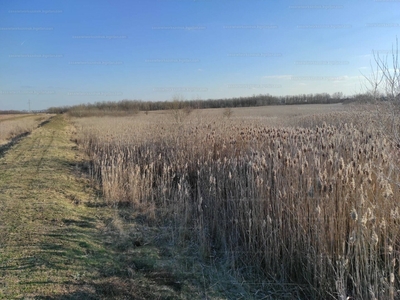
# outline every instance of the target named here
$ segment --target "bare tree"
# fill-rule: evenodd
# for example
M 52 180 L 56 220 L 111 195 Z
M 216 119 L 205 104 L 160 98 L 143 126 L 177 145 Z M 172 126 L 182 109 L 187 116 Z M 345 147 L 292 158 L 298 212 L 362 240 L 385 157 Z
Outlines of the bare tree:
M 391 64 L 388 63 L 388 54 L 383 59 L 379 54 L 379 52 L 374 52 L 374 59 L 379 70 L 383 77 L 384 91 L 389 101 L 399 100 L 398 96 L 400 92 L 400 68 L 399 59 L 398 44 L 398 40 L 396 37 L 396 44 L 392 45 L 391 58 Z
M 377 105 L 377 112 L 376 123 L 381 134 L 395 146 L 396 146 L 397 150 L 393 152 L 391 167 L 391 169 L 398 169 L 400 158 L 400 154 L 398 150 L 400 149 L 400 65 L 399 56 L 398 39 L 396 36 L 396 42 L 393 44 L 390 52 L 383 56 L 380 52 L 373 52 L 373 64 L 371 64 L 371 74 L 368 76 L 363 75 L 367 83 L 366 85 L 368 93 L 376 100 L 385 100 L 384 102 L 380 101 Z M 395 182 L 396 185 L 400 186 L 400 182 Z M 391 170 L 388 175 L 390 178 Z
M 185 116 L 185 113 L 182 108 L 183 106 L 184 97 L 181 95 L 176 94 L 176 95 L 173 96 L 172 101 L 172 113 L 176 123 L 178 124 L 182 123 Z
M 381 94 L 380 90 L 379 90 L 382 83 L 384 77 L 382 73 L 379 68 L 378 64 L 376 62 L 375 68 L 372 63 L 371 61 L 370 63 L 370 69 L 371 73 L 367 75 L 362 73 L 361 71 L 361 73 L 366 81 L 364 84 L 364 87 L 367 91 L 368 95 L 372 97 L 372 100 L 376 101 L 380 98 Z M 379 53 L 373 52 L 374 59 L 376 60 L 377 57 L 379 57 Z
M 400 65 L 399 56 L 398 39 L 396 36 L 396 41 L 391 50 L 390 55 L 387 52 L 384 56 L 378 51 L 373 51 L 373 64 L 370 64 L 371 72 L 369 75 L 362 74 L 366 81 L 365 86 L 368 92 L 373 98 L 375 100 L 379 100 L 383 98 L 389 104 L 391 112 L 397 112 L 397 109 L 400 105 Z
M 366 81 L 365 87 L 370 95 L 377 101 L 383 93 L 385 100 L 393 102 L 394 101 L 400 101 L 400 66 L 399 55 L 398 40 L 396 36 L 396 42 L 392 47 L 390 55 L 387 52 L 384 56 L 378 51 L 373 51 L 373 55 L 374 65 L 370 63 L 371 73 L 368 75 L 362 74 Z
M 224 109 L 223 113 L 224 117 L 227 117 L 225 118 L 230 119 L 230 117 L 231 117 L 233 113 L 233 109 L 230 107 L 228 107 Z

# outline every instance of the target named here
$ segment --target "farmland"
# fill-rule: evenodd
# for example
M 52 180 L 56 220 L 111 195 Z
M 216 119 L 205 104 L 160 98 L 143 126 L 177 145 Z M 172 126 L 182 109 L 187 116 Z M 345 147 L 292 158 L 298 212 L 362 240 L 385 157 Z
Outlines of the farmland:
M 135 214 L 140 214 L 150 225 L 166 229 L 168 244 L 186 253 L 190 252 L 193 259 L 224 268 L 232 277 L 249 283 L 243 285 L 251 297 L 296 298 L 345 299 L 349 296 L 359 299 L 394 299 L 399 288 L 399 205 L 395 200 L 399 198 L 397 158 L 393 140 L 381 128 L 385 120 L 382 115 L 378 118 L 370 107 L 345 106 L 340 105 L 271 107 L 224 110 L 208 110 L 153 112 L 123 117 L 92 117 L 71 119 L 77 129 L 76 141 L 89 157 L 88 171 L 95 187 L 100 189 L 108 206 L 123 207 Z

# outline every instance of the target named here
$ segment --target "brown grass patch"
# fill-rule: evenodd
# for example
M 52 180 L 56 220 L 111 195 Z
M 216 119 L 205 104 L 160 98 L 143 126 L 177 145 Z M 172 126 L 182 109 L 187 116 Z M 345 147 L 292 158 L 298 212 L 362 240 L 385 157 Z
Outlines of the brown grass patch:
M 270 117 L 239 117 L 236 110 L 230 119 L 222 118 L 223 112 L 219 109 L 219 119 L 205 111 L 196 111 L 179 123 L 169 114 L 143 115 L 126 118 L 89 118 L 76 121 L 81 130 L 78 140 L 91 159 L 90 173 L 110 205 L 128 205 L 145 214 L 151 223 L 169 228 L 170 240 L 178 247 L 190 249 L 196 244 L 197 254 L 207 262 L 224 264 L 237 278 L 242 276 L 252 283 L 254 290 L 259 289 L 265 292 L 274 286 L 285 287 L 283 293 L 296 297 L 320 299 L 353 297 L 357 299 L 376 298 L 393 299 L 400 286 L 398 261 L 400 252 L 398 204 L 395 200 L 399 197 L 399 174 L 391 159 L 395 145 L 389 141 L 373 126 L 374 115 L 367 111 L 342 111 L 291 117 L 280 123 L 271 123 Z

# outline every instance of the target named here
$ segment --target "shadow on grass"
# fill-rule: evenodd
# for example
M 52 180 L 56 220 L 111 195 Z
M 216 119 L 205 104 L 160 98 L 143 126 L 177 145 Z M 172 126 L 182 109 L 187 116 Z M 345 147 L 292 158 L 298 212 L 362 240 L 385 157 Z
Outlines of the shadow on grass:
M 29 135 L 30 135 L 31 132 L 24 132 L 12 138 L 9 142 L 5 144 L 0 146 L 0 158 L 4 156 L 6 152 L 19 142 L 21 140 Z M 38 128 L 44 126 L 50 122 L 53 117 L 50 117 L 50 118 L 42 122 L 37 126 Z
M 11 139 L 9 142 L 5 144 L 0 146 L 0 158 L 4 156 L 6 152 L 10 149 L 22 139 L 30 134 L 30 132 L 25 132 L 23 133 L 18 135 Z
M 45 270 L 49 274 L 59 274 L 55 277 L 49 276 L 47 281 L 43 281 L 34 276 L 25 281 L 20 281 L 19 285 L 56 285 L 61 286 L 60 292 L 53 294 L 38 295 L 33 299 L 52 299 L 56 300 L 79 299 L 183 299 L 180 295 L 182 284 L 172 271 L 158 265 L 159 249 L 154 245 L 145 245 L 136 241 L 134 236 L 127 235 L 123 237 L 115 233 L 110 233 L 107 229 L 102 231 L 97 228 L 96 219 L 89 217 L 83 217 L 79 219 L 61 219 L 58 227 L 43 236 L 41 244 L 37 245 L 40 249 L 34 256 L 13 261 L 12 265 L 0 267 L 4 271 L 19 271 L 33 274 L 39 270 Z
M 46 233 L 38 238 L 41 242 L 34 246 L 39 248 L 34 257 L 24 258 L 0 269 L 4 271 L 15 271 L 23 269 L 27 273 L 37 274 L 44 270 L 46 274 L 50 274 L 47 281 L 43 281 L 36 275 L 19 282 L 19 286 L 46 285 L 58 287 L 51 292 L 39 294 L 32 299 L 52 299 L 56 300 L 83 299 L 182 299 L 182 286 L 181 279 L 170 268 L 158 263 L 162 260 L 160 248 L 152 237 L 148 238 L 146 243 L 136 236 L 142 233 L 131 231 L 124 231 L 123 227 L 134 220 L 126 218 L 122 221 L 111 218 L 101 221 L 96 217 L 86 213 L 86 216 L 63 215 L 61 218 L 53 220 Z M 90 168 L 89 162 L 75 162 L 51 157 L 51 164 L 56 166 L 63 165 L 76 172 L 78 177 L 89 176 Z M 104 201 L 75 201 L 74 192 L 65 187 L 61 187 L 56 191 L 64 195 L 65 199 L 93 210 L 109 209 Z M 130 214 L 127 207 L 116 209 L 116 215 Z M 53 188 L 50 183 L 42 183 L 44 188 Z M 101 197 L 100 191 L 95 190 L 97 194 Z
M 67 219 L 63 219 L 62 222 L 66 225 L 68 226 L 73 225 L 82 228 L 95 228 L 95 224 L 92 222 L 90 222 L 94 220 L 92 219 L 91 221 L 85 220 L 79 220 Z
M 38 127 L 42 127 L 49 123 L 50 123 L 51 119 L 55 118 L 53 117 L 55 116 L 51 117 L 48 119 L 42 122 L 38 125 Z
M 94 297 L 91 293 L 83 292 L 76 292 L 76 293 L 69 294 L 71 295 L 60 296 L 56 298 L 47 296 L 42 296 L 36 297 L 33 299 L 38 300 L 51 300 L 55 299 L 62 300 L 79 300 L 83 299 L 88 300 L 98 300 L 99 298 L 95 296 Z

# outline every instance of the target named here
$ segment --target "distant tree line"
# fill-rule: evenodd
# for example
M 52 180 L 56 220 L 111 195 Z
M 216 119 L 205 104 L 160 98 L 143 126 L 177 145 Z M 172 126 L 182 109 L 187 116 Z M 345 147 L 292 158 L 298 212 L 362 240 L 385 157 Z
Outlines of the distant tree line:
M 273 96 L 268 94 L 262 95 L 263 94 L 246 97 L 229 98 L 221 99 L 193 100 L 185 100 L 180 97 L 174 97 L 172 101 L 157 101 L 125 100 L 114 102 L 111 101 L 82 104 L 73 106 L 53 107 L 46 109 L 48 113 L 68 113 L 75 116 L 82 116 L 95 115 L 136 113 L 140 111 L 149 112 L 147 111 L 164 110 L 189 109 L 224 108 L 247 107 L 274 105 L 314 104 L 323 104 L 344 103 L 356 101 L 357 102 L 368 102 L 373 100 L 368 94 L 360 94 L 350 97 L 344 97 L 342 93 L 338 92 L 331 95 L 327 93 L 308 94 L 281 96 Z
M 25 111 L 11 110 L 0 110 L 0 114 L 2 115 L 9 114 L 20 114 L 29 113 Z

